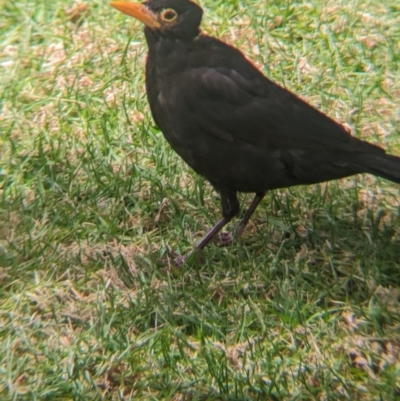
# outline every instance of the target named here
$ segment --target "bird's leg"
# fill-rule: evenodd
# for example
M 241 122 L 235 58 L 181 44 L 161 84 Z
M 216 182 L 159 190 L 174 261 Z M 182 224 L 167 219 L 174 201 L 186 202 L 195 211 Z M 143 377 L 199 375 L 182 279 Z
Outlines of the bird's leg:
M 221 204 L 223 217 L 206 235 L 200 242 L 196 247 L 196 249 L 203 249 L 220 231 L 231 219 L 239 213 L 240 208 L 236 193 L 237 192 L 225 189 L 217 188 L 219 190 L 221 197 Z
M 251 217 L 258 206 L 259 204 L 265 196 L 267 192 L 267 191 L 264 192 L 256 193 L 249 208 L 247 210 L 244 216 L 240 222 L 236 230 L 236 238 L 240 238 L 243 233 L 243 232 Z
M 229 218 L 223 217 L 205 236 L 196 246 L 196 250 L 201 250 L 205 248 L 205 247 L 220 231 L 225 225 L 229 223 L 229 221 L 233 218 Z
M 203 250 L 207 245 L 219 232 L 233 217 L 223 217 L 212 229 L 208 231 L 208 232 L 196 246 L 193 250 L 182 256 L 176 255 L 173 261 L 174 267 L 181 268 L 184 262 L 192 257 L 192 256 L 197 255 L 198 261 L 200 261 L 200 255 L 199 251 Z
M 205 236 L 196 246 L 194 250 L 183 256 L 175 258 L 174 264 L 178 267 L 182 265 L 184 261 L 188 259 L 193 255 L 204 249 L 209 242 L 218 234 L 223 227 L 231 221 L 233 217 L 239 213 L 240 207 L 237 197 L 236 192 L 224 189 L 219 189 L 221 197 L 221 204 L 223 217 Z

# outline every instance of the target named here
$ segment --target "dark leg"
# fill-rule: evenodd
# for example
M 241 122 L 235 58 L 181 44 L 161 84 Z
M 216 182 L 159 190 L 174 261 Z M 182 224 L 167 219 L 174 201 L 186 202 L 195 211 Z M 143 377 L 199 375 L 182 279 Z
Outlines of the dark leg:
M 237 238 L 240 238 L 247 224 L 257 207 L 264 197 L 266 195 L 267 191 L 266 192 L 260 193 L 256 193 L 256 194 L 250 206 L 247 210 L 244 216 L 240 222 L 237 228 L 236 233 Z
M 223 217 L 202 239 L 196 246 L 196 250 L 200 250 L 204 249 L 207 244 L 213 239 L 215 235 L 217 235 L 222 228 L 232 219 Z
M 175 255 L 173 262 L 174 266 L 178 268 L 182 267 L 183 263 L 188 259 L 197 254 L 198 261 L 200 261 L 200 251 L 204 249 L 207 245 L 219 232 L 232 218 L 227 217 L 223 217 L 212 229 L 208 231 L 208 232 L 196 246 L 194 249 L 183 256 Z
M 221 195 L 221 204 L 223 217 L 206 235 L 200 242 L 196 247 L 196 249 L 201 250 L 209 243 L 232 218 L 238 214 L 240 209 L 239 204 L 237 197 L 236 192 L 228 190 L 223 189 L 223 190 L 220 189 L 219 191 Z
M 217 235 L 224 226 L 230 222 L 232 218 L 238 214 L 240 209 L 239 202 L 238 203 L 236 192 L 216 187 L 217 190 L 219 190 L 221 197 L 221 204 L 223 217 L 205 236 L 196 246 L 194 250 L 183 256 L 179 256 L 175 258 L 173 262 L 176 267 L 181 267 L 184 262 L 195 254 L 199 255 L 198 251 L 200 251 L 205 248 L 208 243 Z M 255 203 L 257 196 L 254 199 L 252 204 L 249 210 L 242 221 L 245 225 L 258 204 L 261 200 L 263 195 L 259 194 L 260 198 L 256 204 Z M 251 207 L 252 211 L 250 212 Z M 246 220 L 247 214 L 248 216 Z

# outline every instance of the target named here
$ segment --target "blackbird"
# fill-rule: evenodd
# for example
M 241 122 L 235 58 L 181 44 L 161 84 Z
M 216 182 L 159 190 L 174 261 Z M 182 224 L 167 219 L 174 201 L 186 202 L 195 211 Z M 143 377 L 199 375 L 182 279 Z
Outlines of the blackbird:
M 146 65 L 146 89 L 152 115 L 156 123 L 172 147 L 190 167 L 208 180 L 221 195 L 222 218 L 197 245 L 196 249 L 203 249 L 217 233 L 235 216 L 239 213 L 238 192 L 255 193 L 255 197 L 240 223 L 237 231 L 240 235 L 258 205 L 268 190 L 304 184 L 312 184 L 366 172 L 400 183 L 400 157 L 386 154 L 382 148 L 351 136 L 344 127 L 291 92 L 268 79 L 236 48 L 200 31 L 203 9 L 190 0 L 149 0 L 142 3 L 135 3 L 116 1 L 109 3 L 116 9 L 145 23 L 144 32 L 149 49 Z

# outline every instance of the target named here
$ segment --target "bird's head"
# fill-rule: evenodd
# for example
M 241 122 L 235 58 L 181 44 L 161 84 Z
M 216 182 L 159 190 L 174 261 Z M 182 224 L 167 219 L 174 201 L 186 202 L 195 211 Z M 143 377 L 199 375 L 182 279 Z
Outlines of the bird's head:
M 139 20 L 146 25 L 147 29 L 150 29 L 154 34 L 173 38 L 186 39 L 191 39 L 195 37 L 199 34 L 199 28 L 203 12 L 200 6 L 189 0 L 149 0 L 142 3 L 134 3 L 123 1 L 112 1 L 110 5 L 122 12 Z

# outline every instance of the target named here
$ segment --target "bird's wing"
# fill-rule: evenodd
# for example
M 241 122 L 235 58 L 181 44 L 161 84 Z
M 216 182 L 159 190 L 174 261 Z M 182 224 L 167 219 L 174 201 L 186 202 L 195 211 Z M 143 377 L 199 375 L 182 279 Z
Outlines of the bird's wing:
M 210 68 L 206 67 L 187 69 L 180 77 L 178 82 L 174 81 L 176 96 L 169 100 L 176 105 L 181 104 L 184 111 L 191 114 L 190 118 L 180 117 L 184 120 L 195 122 L 200 130 L 228 142 L 237 141 L 264 148 L 273 149 L 321 149 L 332 148 L 338 150 L 362 150 L 362 142 L 355 140 L 343 127 L 296 96 L 266 78 L 252 67 L 241 73 L 232 68 Z

